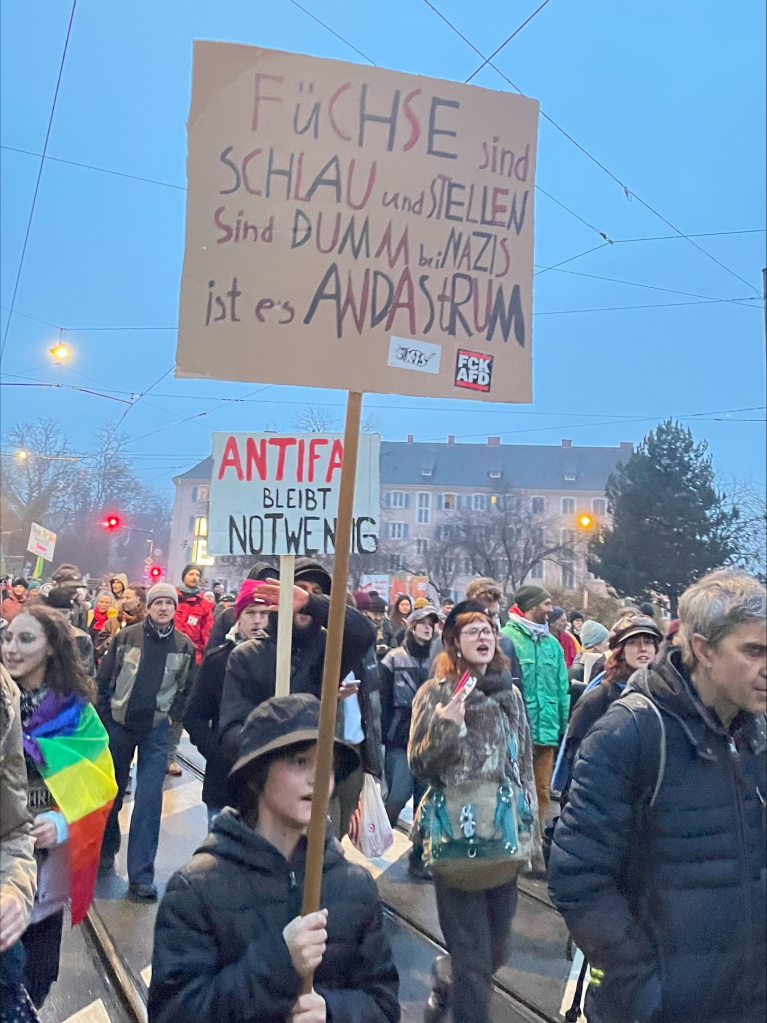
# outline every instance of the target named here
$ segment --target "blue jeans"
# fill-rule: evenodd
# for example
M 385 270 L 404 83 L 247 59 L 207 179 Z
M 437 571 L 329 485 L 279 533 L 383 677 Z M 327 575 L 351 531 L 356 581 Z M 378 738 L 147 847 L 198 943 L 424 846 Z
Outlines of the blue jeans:
M 138 749 L 136 780 L 133 811 L 130 824 L 127 862 L 129 881 L 134 884 L 152 884 L 154 877 L 154 863 L 158 847 L 162 814 L 163 787 L 168 761 L 169 723 L 167 718 L 144 734 L 113 721 L 108 724 L 110 748 L 114 764 L 118 791 L 106 826 L 102 848 L 102 861 L 113 860 L 120 847 L 120 833 L 118 815 L 122 806 L 134 751 Z
M 386 812 L 392 827 L 396 826 L 401 811 L 412 796 L 414 820 L 419 803 L 428 787 L 414 777 L 409 767 L 406 749 L 387 746 L 385 750 L 385 761 L 384 770 L 388 793 L 385 803 Z M 420 836 L 412 833 L 413 846 L 410 860 L 422 858 L 423 853 Z

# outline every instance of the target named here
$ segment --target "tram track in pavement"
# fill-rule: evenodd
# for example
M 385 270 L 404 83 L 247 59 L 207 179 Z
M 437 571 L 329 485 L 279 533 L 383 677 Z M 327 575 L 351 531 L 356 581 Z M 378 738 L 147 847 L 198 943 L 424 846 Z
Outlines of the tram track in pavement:
M 515 1013 L 519 1023 L 561 1023 L 561 1016 L 550 1014 L 523 997 L 509 985 L 494 978 L 493 990 Z M 447 949 L 430 930 L 419 924 L 415 918 L 406 915 L 382 898 L 384 913 L 398 926 L 430 946 L 436 956 L 447 954 Z M 557 912 L 548 900 L 535 891 L 527 879 L 520 880 L 520 895 L 544 907 L 547 911 L 556 914 Z M 179 752 L 175 758 L 180 766 L 201 782 L 205 776 L 203 770 Z M 397 830 L 407 835 L 410 829 L 410 824 L 400 818 L 397 825 Z

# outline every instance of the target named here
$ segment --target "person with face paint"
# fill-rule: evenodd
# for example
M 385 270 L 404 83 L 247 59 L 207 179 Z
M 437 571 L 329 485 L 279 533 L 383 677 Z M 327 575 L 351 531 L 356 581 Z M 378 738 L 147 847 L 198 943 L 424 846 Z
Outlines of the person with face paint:
M 72 813 L 71 793 L 63 788 L 61 774 L 83 779 L 76 783 L 78 804 L 82 804 L 82 786 L 103 785 L 107 810 L 116 789 L 105 731 L 92 705 L 96 694 L 93 682 L 82 666 L 68 622 L 60 612 L 36 602 L 15 617 L 3 635 L 1 660 L 20 689 L 20 711 L 28 784 L 28 808 L 34 819 L 32 831 L 38 870 L 38 889 L 31 922 L 21 939 L 26 951 L 25 985 L 35 1005 L 40 1008 L 58 976 L 64 907 L 72 894 L 72 919 L 77 924 L 84 916 L 93 894 L 92 882 L 83 888 L 83 874 L 71 876 L 69 861 L 85 862 L 83 841 L 100 843 L 106 814 L 93 823 L 94 833 L 86 835 L 75 825 L 82 817 Z M 80 744 L 81 727 L 87 730 L 85 755 Z M 36 738 L 40 734 L 46 738 L 45 752 Z M 71 884 L 76 879 L 78 886 L 77 902 Z M 106 758 L 100 759 L 99 743 Z M 96 797 L 94 788 L 89 799 Z
M 216 647 L 207 649 L 187 700 L 183 721 L 191 741 L 206 759 L 205 777 L 203 783 L 202 798 L 207 807 L 209 828 L 214 817 L 226 804 L 226 778 L 231 764 L 220 748 L 218 737 L 218 727 L 224 679 L 230 654 L 235 648 L 248 641 L 263 642 L 266 638 L 268 615 L 265 602 L 259 595 L 260 586 L 256 581 L 246 580 L 241 586 L 235 605 L 236 619 L 224 642 Z
M 413 701 L 420 687 L 428 680 L 434 654 L 436 626 L 440 615 L 432 605 L 412 611 L 408 618 L 403 645 L 388 652 L 380 663 L 382 706 L 382 734 L 385 750 L 385 775 L 388 791 L 385 806 L 391 825 L 396 826 L 400 813 L 412 796 L 414 813 L 427 787 L 410 770 L 407 755 Z M 410 853 L 409 872 L 411 878 L 421 881 L 432 880 L 432 875 L 424 865 L 422 844 L 417 840 Z
M 414 699 L 408 756 L 413 775 L 440 792 L 445 813 L 458 806 L 461 820 L 452 824 L 454 835 L 473 835 L 498 817 L 500 783 L 516 773 L 520 786 L 519 797 L 526 805 L 518 827 L 526 829 L 534 859 L 540 860 L 540 835 L 538 826 L 531 737 L 522 696 L 514 684 L 505 655 L 501 651 L 495 619 L 480 602 L 466 601 L 457 604 L 446 620 L 442 633 L 444 652 L 436 662 L 435 676 L 419 689 Z M 424 1019 L 430 1023 L 444 1020 L 451 1008 L 453 1023 L 489 1023 L 492 974 L 506 963 L 510 950 L 511 926 L 517 903 L 517 873 L 524 865 L 510 856 L 488 860 L 470 855 L 433 864 L 438 917 L 451 959 L 434 962 L 435 983 Z M 464 700 L 459 687 L 467 671 L 477 681 Z M 421 823 L 427 810 L 428 795 L 420 804 L 417 823 Z
M 301 917 L 300 910 L 306 863 L 307 832 L 314 793 L 320 701 L 306 693 L 268 699 L 249 714 L 243 729 L 241 751 L 229 777 L 229 806 L 215 818 L 204 846 L 170 879 L 156 918 L 148 1011 L 149 1023 L 211 1023 L 245 1021 L 274 1023 L 399 1023 L 398 980 L 375 882 L 365 869 L 349 862 L 329 827 L 325 842 L 320 911 Z M 337 738 L 330 787 L 348 777 L 359 764 L 356 750 Z M 303 979 L 313 973 L 313 987 L 309 994 L 300 994 Z
M 120 845 L 119 812 L 122 806 L 134 753 L 138 751 L 137 774 L 128 845 L 129 896 L 138 901 L 155 901 L 154 864 L 160 834 L 163 786 L 168 759 L 169 718 L 181 722 L 187 686 L 194 670 L 194 648 L 190 639 L 174 627 L 177 593 L 172 584 L 161 582 L 154 585 L 147 594 L 147 616 L 144 621 L 122 629 L 113 640 L 98 670 L 99 710 L 109 732 L 110 746 L 115 765 L 118 790 L 106 828 L 102 850 L 100 873 L 106 874 L 113 870 L 115 857 Z

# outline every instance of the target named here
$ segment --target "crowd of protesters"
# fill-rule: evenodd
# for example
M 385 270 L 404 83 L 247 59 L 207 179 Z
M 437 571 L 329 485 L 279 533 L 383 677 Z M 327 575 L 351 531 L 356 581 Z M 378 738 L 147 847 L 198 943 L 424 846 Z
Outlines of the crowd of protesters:
M 107 797 L 98 812 L 99 877 L 111 874 L 120 844 L 119 813 L 137 769 L 127 849 L 128 897 L 142 903 L 159 899 L 154 877 L 166 774 L 181 774 L 175 755 L 183 727 L 207 762 L 202 794 L 208 815 L 208 839 L 167 885 L 157 916 L 148 1011 L 153 1023 L 231 1019 L 302 1023 L 395 1023 L 399 1018 L 398 979 L 373 878 L 346 858 L 339 840 L 346 836 L 367 774 L 377 779 L 391 825 L 413 801 L 408 879 L 433 886 L 448 956 L 437 958 L 425 1022 L 489 1023 L 493 973 L 508 960 L 519 874 L 548 879 L 550 895 L 590 968 L 585 1010 L 589 1023 L 753 1023 L 765 1016 L 765 804 L 767 761 L 767 611 L 764 585 L 735 569 L 712 573 L 690 587 L 679 602 L 679 619 L 664 621 L 656 605 L 628 606 L 610 623 L 555 605 L 547 589 L 531 581 L 509 595 L 491 578 L 474 579 L 459 602 L 361 590 L 347 594 L 339 683 L 339 706 L 320 913 L 300 916 L 332 578 L 321 562 L 299 557 L 295 567 L 289 697 L 275 697 L 280 570 L 262 561 L 234 593 L 215 581 L 209 590 L 198 565 L 185 565 L 178 583 L 135 584 L 120 572 L 89 586 L 74 565 L 61 565 L 46 584 L 20 577 L 3 582 L 0 681 L 0 741 L 2 745 L 2 902 L 0 906 L 0 980 L 9 1020 L 34 1020 L 58 974 L 64 904 L 76 898 L 64 848 L 80 834 L 55 779 L 55 744 L 47 761 L 37 737 L 71 738 L 75 710 L 96 709 L 76 719 L 85 739 L 102 744 L 98 781 Z M 82 752 L 83 771 L 97 763 Z

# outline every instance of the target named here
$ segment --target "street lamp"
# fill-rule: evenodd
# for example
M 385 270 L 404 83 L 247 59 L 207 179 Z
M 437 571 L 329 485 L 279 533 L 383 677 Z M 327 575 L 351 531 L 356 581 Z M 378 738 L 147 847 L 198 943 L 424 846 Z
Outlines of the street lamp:
M 51 354 L 58 363 L 65 360 L 70 357 L 71 351 L 67 346 L 60 341 L 49 350 Z
M 23 461 L 28 459 L 29 453 L 24 449 L 20 449 L 16 454 L 17 458 Z
M 589 514 L 585 513 L 578 517 L 578 522 L 580 526 L 584 529 L 590 528 L 593 524 L 593 518 Z

